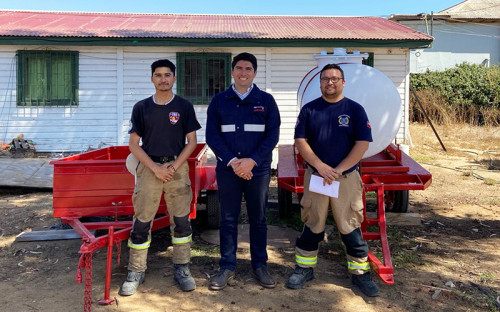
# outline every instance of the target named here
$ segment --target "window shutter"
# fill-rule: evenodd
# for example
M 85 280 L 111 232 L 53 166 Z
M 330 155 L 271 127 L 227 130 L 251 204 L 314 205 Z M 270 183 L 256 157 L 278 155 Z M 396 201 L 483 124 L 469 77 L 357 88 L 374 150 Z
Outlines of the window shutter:
M 57 106 L 61 105 L 65 106 L 78 104 L 78 52 L 72 51 L 24 51 L 18 51 L 18 63 L 17 104 L 21 106 Z
M 231 84 L 231 67 L 230 69 L 231 54 L 227 53 L 177 53 L 177 93 L 187 99 L 192 103 L 196 105 L 208 105 L 214 95 L 226 89 Z

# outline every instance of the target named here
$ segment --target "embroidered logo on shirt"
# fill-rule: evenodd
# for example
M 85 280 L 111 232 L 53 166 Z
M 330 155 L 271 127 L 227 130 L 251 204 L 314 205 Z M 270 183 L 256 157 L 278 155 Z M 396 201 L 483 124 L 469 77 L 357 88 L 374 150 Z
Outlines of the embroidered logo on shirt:
M 176 124 L 178 121 L 180 117 L 180 114 L 177 112 L 170 112 L 169 115 L 169 119 L 171 124 Z
M 350 117 L 351 116 L 345 115 L 341 115 L 338 117 L 339 127 L 349 127 Z
M 367 128 L 371 129 L 371 125 L 369 121 L 367 121 Z
M 254 112 L 264 112 L 265 110 L 263 106 L 254 106 Z

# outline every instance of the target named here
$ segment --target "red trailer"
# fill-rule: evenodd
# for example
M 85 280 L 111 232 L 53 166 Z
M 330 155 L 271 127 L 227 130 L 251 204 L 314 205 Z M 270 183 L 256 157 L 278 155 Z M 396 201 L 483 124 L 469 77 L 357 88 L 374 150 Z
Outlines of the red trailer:
M 131 200 L 135 184 L 134 177 L 126 168 L 125 162 L 129 152 L 128 146 L 115 146 L 88 152 L 50 162 L 54 166 L 53 185 L 53 215 L 64 223 L 69 224 L 81 236 L 83 243 L 78 251 L 81 255 L 78 265 L 76 276 L 77 283 L 81 283 L 83 279 L 81 270 L 85 270 L 84 311 L 91 311 L 92 279 L 92 256 L 95 251 L 101 248 L 107 247 L 107 259 L 104 297 L 98 304 L 109 304 L 115 301 L 110 296 L 111 271 L 113 254 L 113 247 L 116 246 L 118 265 L 120 261 L 121 242 L 128 239 L 132 228 L 133 205 Z M 215 163 L 207 162 L 207 144 L 198 144 L 195 150 L 188 159 L 193 197 L 190 209 L 190 219 L 196 218 L 196 208 L 199 195 L 202 190 L 207 192 L 209 216 L 209 225 L 218 222 L 217 191 L 215 172 Z M 153 222 L 152 231 L 169 226 L 169 217 L 163 197 L 158 210 L 158 215 Z M 99 222 L 85 222 L 81 219 L 86 217 L 105 217 L 109 220 Z M 92 234 L 91 230 L 107 230 L 108 234 L 97 237 Z
M 394 284 L 393 270 L 387 237 L 385 212 L 389 206 L 391 211 L 403 212 L 407 210 L 409 190 L 425 190 L 431 183 L 431 174 L 392 143 L 387 148 L 377 154 L 362 160 L 360 166 L 360 173 L 363 181 L 364 221 L 361 226 L 363 238 L 368 241 L 379 240 L 381 244 L 383 260 L 381 261 L 369 250 L 368 257 L 374 271 L 386 284 Z M 296 193 L 300 199 L 303 192 L 303 187 L 305 168 L 304 161 L 293 145 L 279 145 L 278 176 L 278 203 L 280 216 L 289 216 L 292 200 L 292 193 Z M 368 218 L 366 212 L 366 192 L 375 192 L 377 201 L 376 218 Z

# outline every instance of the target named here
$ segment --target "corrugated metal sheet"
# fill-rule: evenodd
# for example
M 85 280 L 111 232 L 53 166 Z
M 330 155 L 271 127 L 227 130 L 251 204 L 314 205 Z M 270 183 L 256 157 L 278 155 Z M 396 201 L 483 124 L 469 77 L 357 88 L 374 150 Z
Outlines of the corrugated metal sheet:
M 490 22 L 500 22 L 500 0 L 465 0 L 451 7 L 436 13 L 432 14 L 432 19 L 454 21 L 467 21 Z M 394 14 L 388 17 L 389 20 L 400 21 L 423 20 L 431 20 L 431 14 L 421 13 L 416 15 L 406 14 Z
M 453 19 L 500 19 L 500 0 L 466 0 L 455 5 L 451 7 L 441 11 L 436 14 L 440 15 L 449 15 Z
M 210 38 L 231 39 L 298 39 L 313 40 L 317 39 L 376 40 L 432 40 L 432 37 L 406 27 L 398 23 L 379 17 L 344 17 L 322 16 L 260 16 L 238 15 L 204 15 L 170 14 L 97 13 L 21 11 L 0 10 L 0 36 L 41 37 L 87 37 L 132 38 L 179 38 L 202 39 Z

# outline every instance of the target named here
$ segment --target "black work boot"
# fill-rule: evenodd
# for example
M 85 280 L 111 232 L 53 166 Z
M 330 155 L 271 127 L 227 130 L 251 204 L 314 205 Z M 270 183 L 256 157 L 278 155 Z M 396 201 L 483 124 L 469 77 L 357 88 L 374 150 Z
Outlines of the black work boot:
M 367 296 L 371 297 L 375 297 L 379 295 L 379 291 L 378 287 L 373 281 L 370 272 L 368 272 L 361 275 L 357 275 L 351 274 L 351 279 L 352 283 L 356 286 Z
M 189 264 L 175 264 L 174 267 L 174 279 L 179 285 L 182 291 L 191 291 L 195 289 L 196 288 L 194 279 L 190 273 Z
M 263 266 L 253 270 L 254 274 L 260 285 L 266 288 L 274 288 L 276 285 L 276 283 L 272 277 L 268 272 L 266 266 Z
M 228 269 L 220 269 L 219 272 L 210 278 L 210 283 L 209 288 L 212 290 L 220 290 L 226 287 L 228 282 L 234 278 L 234 271 L 232 271 Z
M 312 280 L 314 277 L 314 272 L 313 268 L 304 268 L 297 265 L 296 265 L 295 269 L 293 273 L 290 277 L 287 283 L 287 287 L 291 289 L 299 289 L 303 287 L 305 283 L 306 282 Z
M 135 294 L 140 284 L 144 283 L 145 273 L 146 272 L 142 272 L 128 271 L 127 277 L 125 282 L 122 285 L 119 291 L 119 295 L 124 296 L 129 296 Z

